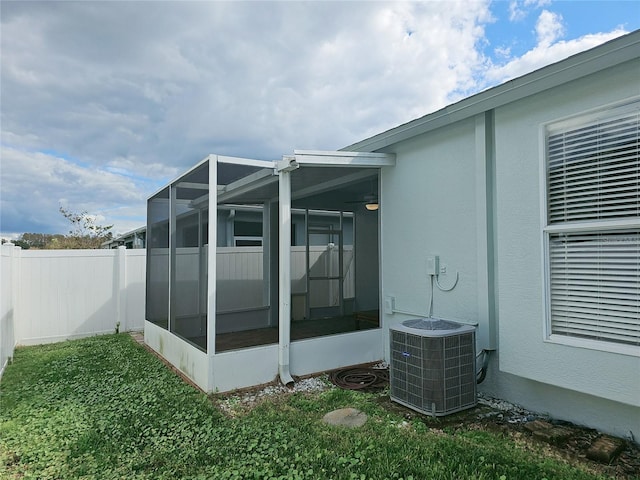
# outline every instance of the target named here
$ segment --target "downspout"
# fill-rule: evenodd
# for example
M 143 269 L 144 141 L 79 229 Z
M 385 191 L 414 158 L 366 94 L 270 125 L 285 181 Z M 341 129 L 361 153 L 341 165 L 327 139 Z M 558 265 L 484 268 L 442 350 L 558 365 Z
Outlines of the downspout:
M 279 287 L 279 363 L 278 368 L 280 380 L 283 385 L 288 385 L 294 382 L 289 369 L 290 359 L 291 301 L 291 182 L 290 173 L 299 167 L 294 158 L 286 157 L 277 166 L 279 177 Z

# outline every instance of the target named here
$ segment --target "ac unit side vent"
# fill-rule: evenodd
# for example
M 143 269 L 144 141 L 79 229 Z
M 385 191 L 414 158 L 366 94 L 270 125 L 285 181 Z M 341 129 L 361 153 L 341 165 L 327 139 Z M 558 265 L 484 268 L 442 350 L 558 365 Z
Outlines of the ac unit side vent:
M 390 329 L 391 360 L 390 365 L 390 396 L 392 400 L 424 414 L 435 416 L 443 416 L 473 407 L 477 404 L 475 352 L 475 328 L 441 319 L 422 319 L 416 328 L 416 319 Z

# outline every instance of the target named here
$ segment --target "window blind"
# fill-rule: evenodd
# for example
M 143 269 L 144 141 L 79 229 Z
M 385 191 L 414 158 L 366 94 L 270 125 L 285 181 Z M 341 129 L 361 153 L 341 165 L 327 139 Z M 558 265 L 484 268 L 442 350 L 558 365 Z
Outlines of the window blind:
M 640 346 L 640 230 L 597 233 L 551 234 L 549 241 L 550 275 L 550 295 L 552 326 L 552 333 L 632 345 Z
M 552 133 L 547 138 L 547 166 L 548 220 L 549 224 L 589 220 L 609 220 L 621 218 L 640 217 L 640 113 L 631 113 L 611 119 L 597 121 L 589 125 Z
M 618 109 L 600 113 L 595 116 L 575 119 L 549 127 L 547 131 L 547 220 L 550 326 L 551 334 L 640 347 L 640 113 L 637 102 Z

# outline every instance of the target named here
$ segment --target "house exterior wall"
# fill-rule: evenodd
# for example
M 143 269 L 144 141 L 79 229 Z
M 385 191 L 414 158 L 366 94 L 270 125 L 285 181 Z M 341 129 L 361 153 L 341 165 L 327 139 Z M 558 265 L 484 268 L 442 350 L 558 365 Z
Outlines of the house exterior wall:
M 388 328 L 412 316 L 427 316 L 429 309 L 429 277 L 426 273 L 426 256 L 438 255 L 447 272 L 439 277 L 443 287 L 451 285 L 456 271 L 460 274 L 456 287 L 448 293 L 434 287 L 432 316 L 478 324 L 477 348 L 498 349 L 492 356 L 487 380 L 479 389 L 537 411 L 622 436 L 640 436 L 640 357 L 550 343 L 544 339 L 544 287 L 541 203 L 544 193 L 541 189 L 541 125 L 640 95 L 639 73 L 639 61 L 633 61 L 568 83 L 498 108 L 401 141 L 383 150 L 397 155 L 396 167 L 382 170 L 381 189 L 383 321 L 385 336 L 385 359 L 389 359 Z
M 459 277 L 456 287 L 447 293 L 433 286 L 433 316 L 469 323 L 477 323 L 477 249 L 476 230 L 475 121 L 471 119 L 454 125 L 450 128 L 438 130 L 397 144 L 390 150 L 396 153 L 396 167 L 381 170 L 382 195 L 380 212 L 382 225 L 381 237 L 383 305 L 392 297 L 397 313 L 382 315 L 385 330 L 411 317 L 428 316 L 431 290 L 426 264 L 428 256 L 439 255 L 441 267 L 446 267 L 447 272 L 439 276 L 440 285 L 446 289 L 454 283 L 456 271 Z M 385 344 L 385 358 L 389 358 L 388 340 Z M 486 347 L 481 339 L 480 348 Z
M 579 79 L 554 89 L 502 107 L 495 111 L 495 167 L 497 263 L 497 279 L 499 326 L 499 371 L 540 383 L 576 392 L 575 396 L 560 393 L 546 396 L 535 404 L 546 412 L 558 408 L 556 398 L 584 399 L 572 409 L 565 408 L 566 419 L 580 420 L 582 404 L 601 405 L 588 420 L 605 424 L 616 433 L 625 434 L 632 430 L 637 439 L 640 430 L 640 357 L 552 343 L 544 339 L 544 271 L 541 206 L 545 195 L 540 181 L 544 143 L 540 140 L 542 125 L 570 116 L 581 114 L 640 95 L 640 64 L 635 60 L 600 73 Z M 621 412 L 618 419 L 605 418 L 615 411 Z

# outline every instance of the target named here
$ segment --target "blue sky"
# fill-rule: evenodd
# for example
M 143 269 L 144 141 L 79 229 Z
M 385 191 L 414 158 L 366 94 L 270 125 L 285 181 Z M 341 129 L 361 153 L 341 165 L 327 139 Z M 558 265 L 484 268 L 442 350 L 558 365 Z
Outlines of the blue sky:
M 210 153 L 275 160 L 295 149 L 337 149 L 436 110 L 454 101 L 640 28 L 640 1 L 570 1 L 526 0 L 493 2 L 477 1 L 377 2 L 27 2 L 1 1 L 1 64 L 0 237 L 11 238 L 24 232 L 63 233 L 69 230 L 58 206 L 95 214 L 99 223 L 114 224 L 114 231 L 122 233 L 145 224 L 146 199 L 163 184 Z

